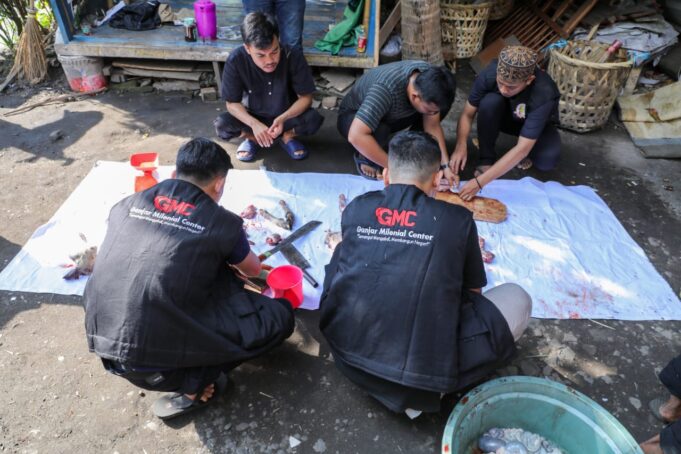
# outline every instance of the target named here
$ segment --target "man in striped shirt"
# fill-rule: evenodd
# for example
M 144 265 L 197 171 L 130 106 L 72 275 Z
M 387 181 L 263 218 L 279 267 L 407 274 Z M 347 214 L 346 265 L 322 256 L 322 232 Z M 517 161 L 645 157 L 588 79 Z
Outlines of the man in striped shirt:
M 446 67 L 435 67 L 423 61 L 400 61 L 375 68 L 361 77 L 341 103 L 337 126 L 339 131 L 355 149 L 355 160 L 359 174 L 370 179 L 379 179 L 388 163 L 387 146 L 391 135 L 398 131 L 409 128 L 428 132 L 437 140 L 441 153 L 441 161 L 446 177 L 450 184 L 454 183 L 455 176 L 448 167 L 449 156 L 447 152 L 444 135 L 440 122 L 447 114 L 454 99 L 456 85 L 454 76 Z

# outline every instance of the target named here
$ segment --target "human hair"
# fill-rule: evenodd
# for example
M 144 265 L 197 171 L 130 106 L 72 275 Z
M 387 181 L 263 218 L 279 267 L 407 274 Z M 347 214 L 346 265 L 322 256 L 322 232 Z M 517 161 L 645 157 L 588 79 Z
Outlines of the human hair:
M 437 105 L 440 112 L 444 112 L 449 110 L 454 100 L 456 87 L 456 82 L 455 77 L 446 67 L 442 66 L 439 67 L 433 66 L 428 69 L 418 74 L 414 81 L 414 85 L 418 93 L 423 101 Z
M 439 168 L 441 156 L 439 145 L 436 139 L 428 133 L 420 131 L 403 131 L 396 134 L 389 143 L 388 165 L 390 177 L 400 181 L 411 180 L 420 183 L 426 183 Z
M 199 137 L 191 140 L 180 147 L 176 159 L 176 169 L 178 178 L 189 179 L 200 185 L 210 183 L 215 177 L 224 177 L 229 170 L 233 168 L 230 158 L 226 151 L 218 144 L 208 139 Z
M 275 18 L 271 15 L 267 13 L 257 11 L 248 14 L 245 16 L 240 28 L 243 42 L 249 46 L 253 46 L 258 49 L 266 49 L 273 43 L 275 36 L 279 39 L 279 28 Z

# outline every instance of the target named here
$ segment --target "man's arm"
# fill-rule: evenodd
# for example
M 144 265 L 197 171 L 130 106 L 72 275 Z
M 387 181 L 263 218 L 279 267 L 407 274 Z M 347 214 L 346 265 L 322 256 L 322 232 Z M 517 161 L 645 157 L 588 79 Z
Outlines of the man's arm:
M 268 132 L 268 127 L 262 123 L 257 119 L 249 114 L 245 107 L 239 102 L 226 102 L 226 108 L 229 113 L 240 121 L 248 126 L 253 130 L 253 134 L 256 140 L 261 147 L 270 147 L 274 141 Z
M 310 94 L 298 95 L 298 99 L 284 112 L 282 114 L 275 118 L 269 129 L 269 133 L 272 139 L 274 139 L 284 132 L 283 129 L 285 121 L 291 118 L 295 118 L 303 113 L 312 105 L 313 99 L 313 95 L 311 92 Z
M 457 126 L 457 130 L 456 145 L 449 162 L 449 166 L 454 173 L 457 174 L 464 169 L 467 161 L 467 142 L 472 126 L 473 121 L 478 109 L 467 101 L 463 111 L 459 119 Z
M 441 153 L 441 164 L 447 164 L 449 161 L 449 157 L 447 152 L 444 134 L 440 120 L 440 115 L 439 113 L 435 115 L 423 115 L 423 121 L 424 131 L 435 137 L 439 145 Z M 458 186 L 458 176 L 454 175 L 448 167 L 445 170 L 445 177 L 450 187 L 454 184 Z M 448 191 L 449 187 L 443 189 Z
M 370 160 L 386 169 L 388 165 L 388 154 L 382 148 L 375 139 L 372 134 L 372 130 L 361 120 L 355 117 L 355 118 L 351 124 L 348 135 L 348 141 L 363 155 Z
M 261 270 L 262 266 L 260 261 L 257 255 L 252 252 L 254 251 L 249 251 L 249 253 L 244 260 L 233 266 L 246 276 L 253 277 L 258 276 Z
M 499 159 L 496 163 L 476 179 L 471 180 L 466 183 L 459 193 L 463 200 L 468 200 L 474 196 L 487 184 L 506 173 L 514 167 L 528 155 L 536 142 L 536 139 L 530 139 L 520 136 L 516 145 Z

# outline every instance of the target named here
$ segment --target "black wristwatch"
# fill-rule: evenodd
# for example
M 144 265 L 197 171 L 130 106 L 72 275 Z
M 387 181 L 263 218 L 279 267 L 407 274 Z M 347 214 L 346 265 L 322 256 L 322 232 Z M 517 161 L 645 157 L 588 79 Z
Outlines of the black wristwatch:
M 440 170 L 445 170 L 449 167 L 448 164 L 441 164 L 440 166 Z

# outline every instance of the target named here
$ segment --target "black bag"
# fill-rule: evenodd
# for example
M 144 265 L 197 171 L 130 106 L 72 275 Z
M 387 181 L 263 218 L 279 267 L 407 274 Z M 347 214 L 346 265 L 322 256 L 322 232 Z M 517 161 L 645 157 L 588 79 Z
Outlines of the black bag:
M 124 7 L 110 19 L 109 23 L 110 27 L 136 31 L 152 30 L 160 26 L 161 22 L 158 12 L 160 4 L 158 0 L 148 0 L 130 4 Z

